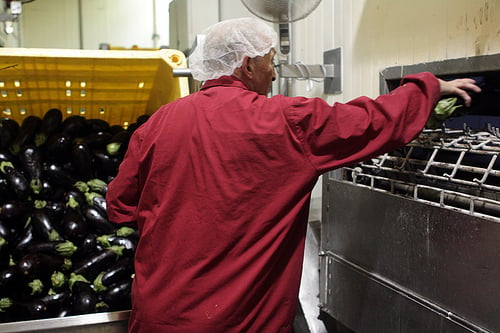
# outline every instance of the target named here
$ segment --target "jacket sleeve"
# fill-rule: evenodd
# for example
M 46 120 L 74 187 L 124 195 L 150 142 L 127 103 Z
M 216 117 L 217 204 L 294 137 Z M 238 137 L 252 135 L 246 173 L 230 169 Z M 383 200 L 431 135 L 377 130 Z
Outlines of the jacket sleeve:
M 139 187 L 139 162 L 138 155 L 140 144 L 139 136 L 134 134 L 130 140 L 128 148 L 123 160 L 120 165 L 118 175 L 108 185 L 106 196 L 108 217 L 111 222 L 118 223 L 134 223 L 138 220 L 136 211 L 140 196 Z
M 307 158 L 320 174 L 327 171 L 368 159 L 399 148 L 413 140 L 422 130 L 440 96 L 439 83 L 434 75 L 429 72 L 406 76 L 401 82 L 401 86 L 386 95 L 382 95 L 375 99 L 361 97 L 344 104 L 336 103 L 331 106 L 321 99 L 296 98 L 292 106 L 287 108 L 290 127 L 301 143 Z

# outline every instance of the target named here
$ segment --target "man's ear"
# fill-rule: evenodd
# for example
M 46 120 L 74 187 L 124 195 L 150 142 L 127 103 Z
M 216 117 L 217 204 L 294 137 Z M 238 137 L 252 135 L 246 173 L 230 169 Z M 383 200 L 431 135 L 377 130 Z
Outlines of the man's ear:
M 253 78 L 253 73 L 252 60 L 247 56 L 245 56 L 243 60 L 243 62 L 241 68 L 243 75 L 249 78 Z

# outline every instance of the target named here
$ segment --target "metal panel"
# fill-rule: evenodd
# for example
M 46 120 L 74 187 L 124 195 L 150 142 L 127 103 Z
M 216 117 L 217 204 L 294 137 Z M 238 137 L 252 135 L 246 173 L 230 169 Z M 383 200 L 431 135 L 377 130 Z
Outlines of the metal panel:
M 130 311 L 115 311 L 117 312 L 98 313 L 94 314 L 78 315 L 59 318 L 55 318 L 6 323 L 0 324 L 0 332 L 7 332 L 11 333 L 18 332 L 57 333 L 64 333 L 68 332 L 75 333 L 123 333 L 127 332 L 127 328 Z
M 427 315 L 419 314 L 415 311 L 408 312 L 407 308 L 421 307 L 422 313 L 428 313 L 430 318 L 435 316 L 434 312 L 442 314 L 449 313 L 463 326 L 485 331 L 500 332 L 500 285 L 497 280 L 500 275 L 500 224 L 498 223 L 389 194 L 371 190 L 328 178 L 324 195 L 324 222 L 322 228 L 321 252 L 348 267 L 335 269 L 335 265 L 326 272 L 324 264 L 322 274 L 323 306 L 336 318 L 349 320 L 345 324 L 355 328 L 363 328 L 376 323 L 381 318 L 362 311 L 364 306 L 375 309 L 379 307 L 388 320 L 383 324 L 390 328 L 395 327 L 392 320 L 418 327 L 423 331 L 428 323 Z M 404 302 L 395 298 L 394 294 L 404 295 Z M 391 332 L 408 332 L 400 327 L 396 330 L 387 330 Z M 448 332 L 462 332 L 453 329 Z M 332 289 L 332 284 L 340 289 Z

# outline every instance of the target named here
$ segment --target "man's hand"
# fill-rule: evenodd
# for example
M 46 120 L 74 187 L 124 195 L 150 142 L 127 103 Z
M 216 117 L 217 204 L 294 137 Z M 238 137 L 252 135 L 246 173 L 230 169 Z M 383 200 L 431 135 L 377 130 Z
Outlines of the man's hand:
M 439 79 L 441 95 L 444 96 L 455 95 L 463 99 L 466 107 L 469 107 L 471 103 L 471 96 L 466 92 L 468 91 L 477 93 L 481 92 L 481 88 L 475 84 L 475 80 L 467 78 L 457 79 L 449 81 L 446 81 Z

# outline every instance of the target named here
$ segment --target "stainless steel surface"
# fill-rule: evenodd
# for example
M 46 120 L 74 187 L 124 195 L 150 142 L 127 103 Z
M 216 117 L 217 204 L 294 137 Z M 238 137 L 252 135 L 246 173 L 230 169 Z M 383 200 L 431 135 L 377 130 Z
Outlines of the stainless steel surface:
M 79 333 L 126 333 L 130 311 L 118 311 L 116 312 L 100 313 L 65 317 L 6 323 L 0 324 L 0 333 L 13 332 L 29 332 L 46 333 L 53 332 L 62 333 L 66 332 Z
M 497 280 L 500 275 L 500 224 L 496 222 L 391 194 L 328 178 L 326 182 L 327 189 L 324 193 L 326 201 L 321 246 L 322 259 L 321 272 L 321 305 L 323 310 L 356 332 L 500 332 L 500 285 Z
M 500 151 L 500 138 L 493 133 L 462 131 L 426 131 L 403 149 L 395 151 L 346 169 L 347 174 L 346 179 L 350 179 L 355 184 L 377 190 L 382 190 L 411 197 L 415 200 L 425 201 L 429 204 L 460 211 L 464 213 L 494 220 L 500 222 L 500 164 L 497 158 Z
M 434 332 L 442 333 L 483 332 L 500 332 L 500 282 L 500 190 L 500 61 L 500 54 L 389 68 L 381 72 L 381 93 L 386 93 L 399 85 L 402 77 L 408 74 L 429 71 L 445 79 L 467 76 L 475 78 L 483 89 L 482 94 L 474 95 L 472 106 L 445 122 L 440 130 L 427 130 L 405 147 L 379 157 L 330 173 L 324 178 L 320 276 L 322 311 L 356 332 Z
M 342 92 L 342 52 L 341 48 L 337 48 L 329 50 L 323 52 L 323 62 L 325 66 L 332 65 L 334 70 L 333 75 L 326 77 L 324 81 L 324 94 L 337 94 Z
M 174 68 L 173 71 L 173 76 L 176 77 L 192 77 L 191 69 L 187 68 Z
M 314 65 L 310 65 L 299 63 L 294 64 L 280 64 L 279 67 L 280 76 L 284 78 L 294 78 L 301 79 L 318 78 L 322 78 L 333 77 L 335 69 L 333 64 L 324 65 L 318 64 Z

